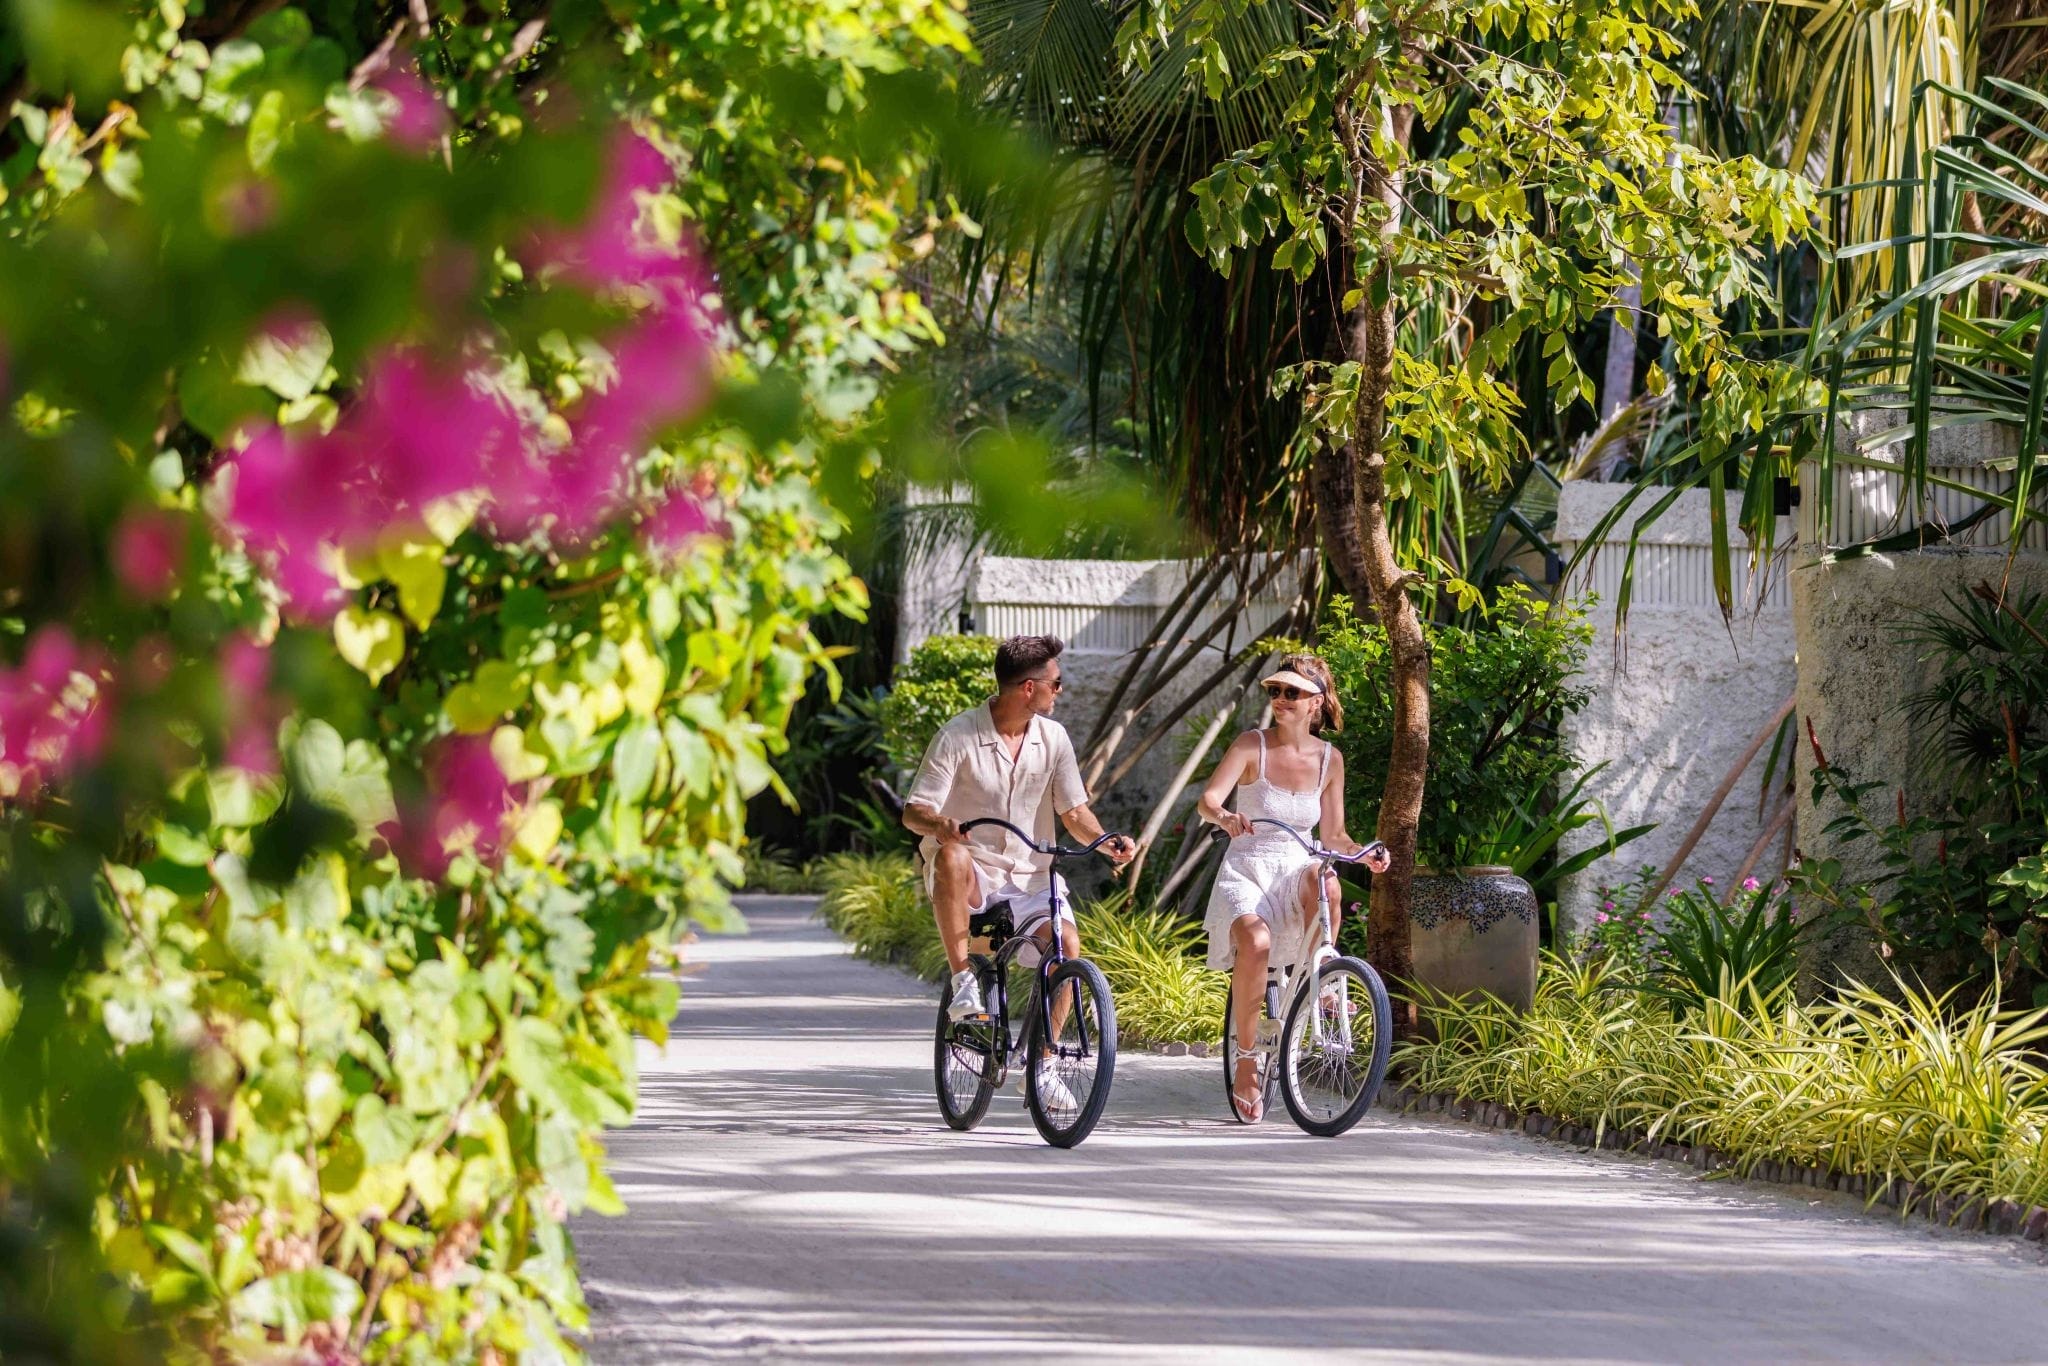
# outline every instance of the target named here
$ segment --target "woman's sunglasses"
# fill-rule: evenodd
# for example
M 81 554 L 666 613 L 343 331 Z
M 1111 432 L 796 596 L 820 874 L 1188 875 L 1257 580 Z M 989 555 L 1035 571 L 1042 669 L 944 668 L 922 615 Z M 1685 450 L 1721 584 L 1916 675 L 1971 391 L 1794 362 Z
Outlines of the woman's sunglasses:
M 1274 685 L 1266 689 L 1270 697 L 1276 700 L 1298 701 L 1317 696 L 1319 694 L 1304 691 L 1291 685 Z

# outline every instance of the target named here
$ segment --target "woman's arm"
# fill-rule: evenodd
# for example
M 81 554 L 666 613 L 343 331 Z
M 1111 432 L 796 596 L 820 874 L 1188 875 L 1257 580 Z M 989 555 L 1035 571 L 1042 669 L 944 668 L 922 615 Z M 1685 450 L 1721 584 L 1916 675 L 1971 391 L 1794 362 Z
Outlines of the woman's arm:
M 1324 846 L 1340 853 L 1355 854 L 1361 846 L 1349 835 L 1346 825 L 1344 798 L 1344 766 L 1342 754 L 1333 747 L 1330 758 L 1330 767 L 1322 793 L 1321 833 Z M 1385 872 L 1391 860 L 1382 852 L 1364 861 L 1374 873 Z
M 1213 772 L 1197 804 L 1197 813 L 1201 819 L 1217 825 L 1234 838 L 1250 833 L 1250 823 L 1246 818 L 1225 808 L 1223 802 L 1241 782 L 1258 744 L 1257 735 L 1252 732 L 1246 732 L 1233 741 Z

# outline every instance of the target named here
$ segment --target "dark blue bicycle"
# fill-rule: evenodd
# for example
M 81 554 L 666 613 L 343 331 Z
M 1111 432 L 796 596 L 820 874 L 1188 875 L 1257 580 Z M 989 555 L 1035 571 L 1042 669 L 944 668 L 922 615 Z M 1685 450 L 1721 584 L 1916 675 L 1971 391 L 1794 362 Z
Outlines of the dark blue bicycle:
M 1067 957 L 1058 931 L 1059 879 L 1052 879 L 1048 908 L 1014 925 L 1009 902 L 996 902 L 969 918 L 970 947 L 980 942 L 987 951 L 968 954 L 989 1013 L 955 1022 L 948 1016 L 952 993 L 949 981 L 939 1005 L 935 1050 L 936 1091 L 942 1114 L 949 1127 L 965 1131 L 977 1125 L 1014 1064 L 1025 1066 L 1026 1102 L 1038 1132 L 1049 1144 L 1070 1149 L 1088 1136 L 1104 1111 L 1113 1077 L 1117 1038 L 1114 1004 L 1103 972 L 1087 959 Z M 1039 843 L 1007 821 L 987 817 L 962 823 L 963 832 L 990 825 L 1009 830 L 1036 852 L 1058 861 L 1086 856 L 1118 836 L 1106 833 L 1082 849 Z M 1022 1010 L 1013 1015 L 1009 987 L 1013 967 L 1033 973 Z M 1049 936 L 1042 944 L 1035 936 L 1043 928 Z

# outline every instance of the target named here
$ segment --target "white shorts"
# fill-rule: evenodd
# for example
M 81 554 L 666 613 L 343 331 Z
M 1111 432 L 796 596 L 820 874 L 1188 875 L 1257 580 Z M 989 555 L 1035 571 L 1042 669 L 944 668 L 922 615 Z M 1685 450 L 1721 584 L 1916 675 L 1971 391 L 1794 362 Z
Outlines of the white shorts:
M 976 866 L 978 896 L 969 909 L 970 917 L 996 902 L 1009 900 L 1014 934 L 1022 934 L 1041 927 L 1050 909 L 1053 886 L 1057 887 L 1059 898 L 1058 918 L 1063 924 L 1075 924 L 1068 884 L 1056 873 L 1052 874 L 1048 887 L 1027 893 L 1007 879 L 991 889 L 986 875 Z M 924 868 L 924 882 L 928 900 L 932 893 L 935 870 L 929 861 Z
M 1014 932 L 1019 935 L 1032 932 L 1044 926 L 1051 909 L 1053 884 L 1057 886 L 1059 896 L 1058 917 L 1060 921 L 1070 925 L 1074 923 L 1068 887 L 1058 874 L 1053 874 L 1049 887 L 1027 894 L 1008 880 L 991 891 L 985 882 L 980 883 L 983 894 L 977 903 L 970 908 L 970 916 L 997 902 L 1009 901 Z

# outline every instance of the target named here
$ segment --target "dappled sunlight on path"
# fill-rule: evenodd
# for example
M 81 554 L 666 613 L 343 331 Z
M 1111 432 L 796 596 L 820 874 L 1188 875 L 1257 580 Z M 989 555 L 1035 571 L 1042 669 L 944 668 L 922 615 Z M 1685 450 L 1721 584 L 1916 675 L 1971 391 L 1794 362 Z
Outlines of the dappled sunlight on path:
M 1130 1054 L 1120 1058 L 1110 1109 L 1095 1136 L 1070 1153 L 1040 1143 L 1013 1087 L 998 1095 L 981 1129 L 955 1135 L 939 1121 L 930 1076 L 936 994 L 898 973 L 851 959 L 797 900 L 750 904 L 751 936 L 703 943 L 667 1056 L 643 1048 L 643 1104 L 635 1126 L 612 1137 L 612 1174 L 632 1213 L 576 1224 L 593 1310 L 592 1352 L 599 1362 L 735 1361 L 954 1362 L 996 1352 L 1027 1361 L 1567 1360 L 1574 1361 L 2029 1361 L 2048 1357 L 2048 1271 L 2024 1244 L 1889 1225 L 1831 1197 L 1812 1201 L 1698 1180 L 1679 1168 L 1377 1112 L 1339 1141 L 1309 1139 L 1276 1116 L 1254 1131 L 1227 1122 L 1217 1062 Z

